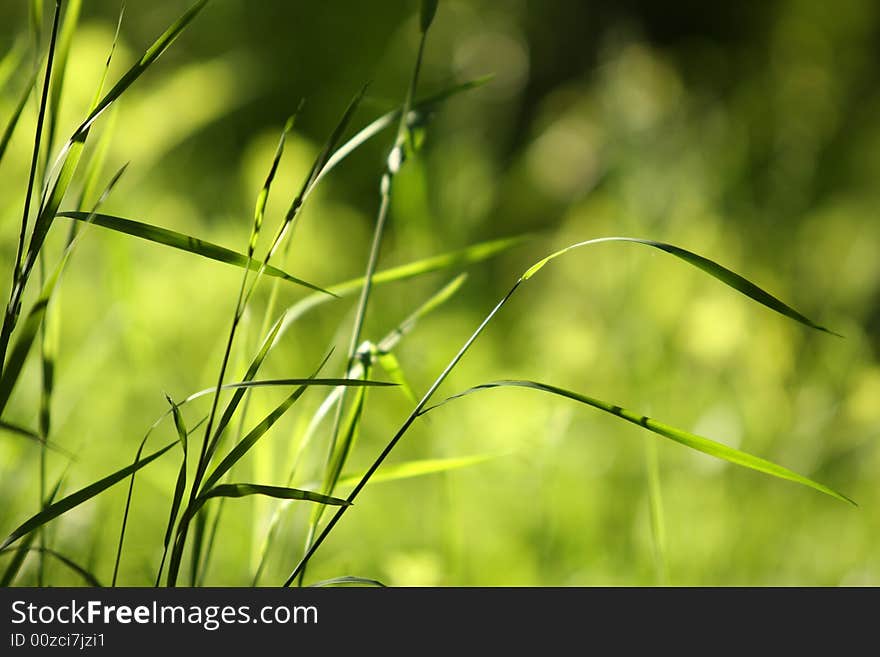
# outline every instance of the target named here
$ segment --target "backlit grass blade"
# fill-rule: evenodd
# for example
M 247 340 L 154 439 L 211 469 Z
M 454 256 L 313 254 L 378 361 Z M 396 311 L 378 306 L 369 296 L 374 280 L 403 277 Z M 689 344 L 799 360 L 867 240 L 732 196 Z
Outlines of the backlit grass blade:
M 120 535 L 118 541 L 117 550 L 111 586 L 116 586 L 124 541 L 125 537 L 135 481 L 136 476 L 136 472 L 132 472 L 121 524 Z M 142 454 L 147 442 L 153 431 L 167 415 L 172 413 L 172 409 L 170 409 L 154 422 L 147 431 L 139 446 L 133 464 L 140 462 Z M 188 431 L 191 433 L 198 429 L 207 418 L 205 416 Z M 183 405 L 182 401 L 178 406 Z
M 362 129 L 334 152 L 322 170 L 315 179 L 313 186 L 332 170 L 343 160 L 365 143 L 386 129 L 399 123 L 402 107 L 391 111 L 379 117 Z M 492 76 L 486 76 L 454 85 L 439 92 L 415 102 L 409 115 L 423 116 L 428 114 L 448 99 L 466 91 L 477 88 L 491 80 Z
M 205 462 L 202 467 L 206 469 L 216 451 L 225 430 L 245 395 L 247 388 L 242 387 L 236 390 L 227 404 L 208 445 L 206 452 Z M 259 351 L 249 366 L 241 382 L 247 383 L 253 380 L 271 348 L 274 344 L 280 328 L 280 320 L 272 326 L 264 339 Z M 217 386 L 209 390 L 210 394 L 217 395 Z
M 31 531 L 15 550 L 16 552 L 0 580 L 0 587 L 9 587 L 15 579 L 30 550 L 37 533 Z M 55 485 L 45 498 L 42 505 L 44 507 L 52 503 L 58 492 L 63 482 L 64 474 L 58 480 Z
M 659 243 L 631 238 L 611 237 L 596 239 L 578 243 L 556 252 L 537 262 L 524 273 L 490 311 L 465 342 L 434 381 L 424 395 L 350 493 L 346 500 L 353 502 L 381 466 L 415 421 L 422 413 L 436 391 L 469 350 L 488 325 L 513 296 L 522 284 L 526 282 L 545 265 L 554 259 L 577 248 L 607 242 L 636 242 L 660 248 Z M 348 507 L 340 507 L 285 581 L 283 586 L 289 586 L 299 577 L 308 561 L 339 522 Z M 733 273 L 712 262 L 713 268 L 706 265 L 708 273 L 720 278 L 724 282 L 732 281 L 736 283 L 737 279 L 729 276 L 723 272 Z M 789 474 L 802 479 L 811 487 L 822 486 L 783 468 L 776 475 L 789 479 Z M 821 491 L 850 502 L 849 499 L 824 487 L 819 487 Z M 677 252 L 683 250 L 676 247 L 670 253 L 684 257 Z M 703 262 L 701 260 L 682 258 L 689 262 Z M 774 469 L 780 467 L 765 461 Z M 716 268 L 723 270 L 718 277 Z M 746 294 L 751 288 L 746 288 Z M 798 483 L 804 483 L 797 478 Z
M 147 50 L 140 60 L 130 68 L 96 105 L 85 120 L 77 130 L 78 134 L 88 129 L 101 114 L 133 84 L 165 51 L 205 6 L 209 0 L 200 0 L 193 5 L 158 38 Z
M 30 208 L 32 200 L 43 135 L 43 126 L 48 103 L 48 98 L 51 76 L 55 55 L 61 5 L 57 3 L 54 10 L 52 28 L 46 63 L 46 69 L 39 104 L 37 121 L 28 180 L 26 189 L 18 243 L 14 264 L 14 271 L 9 305 L 4 319 L 2 341 L 0 348 L 0 369 L 2 369 L 5 352 L 12 326 L 17 318 L 23 274 L 22 260 L 25 254 L 24 249 L 30 216 Z
M 397 358 L 393 352 L 389 351 L 382 352 L 377 350 L 375 358 L 378 363 L 394 383 L 398 385 L 405 398 L 412 403 L 416 403 L 417 399 L 409 383 Z
M 607 242 L 624 242 L 642 244 L 671 254 L 706 273 L 757 302 L 808 327 L 835 335 L 840 335 L 816 323 L 742 276 L 705 257 L 674 245 L 645 239 L 625 237 L 605 237 L 577 243 L 551 254 L 534 265 L 523 275 L 521 280 L 527 280 L 552 260 L 577 248 Z
M 24 87 L 18 100 L 0 138 L 0 162 L 1 162 L 23 111 L 34 87 L 38 71 L 35 70 L 32 74 L 25 87 Z
M 133 473 L 148 465 L 163 455 L 178 443 L 175 441 L 135 463 L 125 467 L 90 485 L 50 505 L 21 524 L 0 545 L 0 550 L 4 549 L 20 538 L 67 512 L 98 495 Z
M 201 239 L 172 230 L 130 219 L 102 214 L 96 214 L 93 223 L 104 228 L 194 254 L 216 261 L 256 271 L 260 269 L 261 263 L 251 260 L 245 255 Z M 335 296 L 334 294 L 318 286 L 288 274 L 272 266 L 266 266 L 265 273 L 319 292 L 325 295 Z M 88 218 L 88 213 L 80 212 L 61 212 L 57 215 L 85 222 Z
M 256 247 L 258 238 L 260 234 L 270 190 L 278 168 L 284 149 L 286 138 L 292 129 L 299 109 L 298 108 L 297 113 L 288 118 L 278 142 L 271 166 L 263 186 L 259 194 L 255 205 L 254 220 L 248 247 L 248 258 L 252 258 Z
M 14 423 L 0 420 L 0 430 L 14 434 L 32 441 L 44 446 L 61 454 L 72 460 L 75 458 L 73 454 L 52 442 L 47 440 L 37 432 Z
M 56 72 L 51 81 L 49 94 L 50 98 L 48 110 L 49 112 L 47 128 L 46 149 L 46 162 L 48 162 L 55 141 L 67 66 L 70 50 L 80 14 L 81 0 L 68 0 L 65 4 L 65 11 L 58 39 L 58 43 L 55 68 Z
M 89 586 L 102 588 L 103 586 L 97 578 L 89 571 L 72 560 L 55 550 L 44 547 L 28 547 L 25 553 L 32 551 L 51 556 L 53 557 L 78 574 L 87 582 Z M 0 549 L 0 554 L 5 554 L 13 551 L 11 549 Z
M 32 268 L 41 250 L 61 203 L 65 196 L 78 166 L 90 129 L 75 132 L 60 153 L 53 168 L 58 168 L 58 174 L 50 184 L 51 170 L 47 173 L 38 213 L 31 236 L 22 272 L 22 276 L 14 292 L 20 296 Z M 122 17 L 121 12 L 110 50 L 96 92 L 94 106 L 101 94 L 118 40 Z
M 311 588 L 332 587 L 355 586 L 378 587 L 384 588 L 385 584 L 377 580 L 354 576 L 342 576 L 334 578 L 320 581 L 310 585 Z
M 262 495 L 280 499 L 308 501 L 315 502 L 323 505 L 342 506 L 349 504 L 344 500 L 316 492 L 292 488 L 242 483 L 233 483 L 231 484 L 220 484 L 210 488 L 196 497 L 197 507 L 202 505 L 208 499 L 217 497 L 236 498 L 253 495 Z
M 855 505 L 854 501 L 841 493 L 777 464 L 730 447 L 715 441 L 657 421 L 643 415 L 604 401 L 551 385 L 527 380 L 502 380 L 476 386 L 456 395 L 450 397 L 436 405 L 424 409 L 421 415 L 453 400 L 483 390 L 501 387 L 521 387 L 540 391 L 574 400 L 616 416 L 699 452 L 778 478 L 788 480 L 811 488 L 842 501 Z
M 386 466 L 371 479 L 372 483 L 388 482 L 414 478 L 451 471 L 484 463 L 504 455 L 502 454 L 478 454 L 470 456 L 415 460 Z M 338 486 L 345 487 L 354 485 L 363 477 L 363 473 L 343 475 L 338 482 Z
M 376 272 L 373 276 L 373 286 L 394 282 L 408 280 L 424 275 L 456 267 L 461 267 L 482 262 L 527 242 L 530 236 L 525 235 L 488 241 L 458 250 L 434 256 Z M 311 294 L 287 308 L 284 314 L 281 335 L 285 332 L 289 326 L 310 311 L 328 301 L 325 295 Z M 337 297 L 344 298 L 352 296 L 361 290 L 364 280 L 363 276 L 330 286 L 327 290 Z

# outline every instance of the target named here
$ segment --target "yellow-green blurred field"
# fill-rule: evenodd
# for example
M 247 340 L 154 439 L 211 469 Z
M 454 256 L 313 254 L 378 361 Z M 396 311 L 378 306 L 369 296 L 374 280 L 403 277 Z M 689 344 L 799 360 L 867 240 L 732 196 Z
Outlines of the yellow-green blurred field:
M 834 4 L 797 0 L 694 10 L 691 3 L 627 2 L 442 0 L 428 37 L 419 95 L 492 72 L 492 82 L 444 103 L 426 127 L 423 147 L 396 176 L 380 270 L 495 238 L 529 234 L 528 241 L 484 262 L 373 288 L 363 336 L 376 342 L 460 271 L 469 273 L 464 288 L 403 338 L 395 354 L 416 395 L 421 395 L 498 300 L 533 262 L 573 242 L 614 234 L 677 243 L 729 267 L 845 337 L 815 332 L 769 310 L 667 254 L 629 244 L 600 244 L 556 260 L 524 285 L 443 384 L 437 399 L 494 379 L 535 379 L 601 398 L 786 466 L 855 498 L 858 509 L 806 488 L 712 459 L 583 405 L 526 390 L 499 389 L 457 401 L 417 421 L 387 462 L 479 456 L 476 463 L 449 471 L 368 485 L 310 563 L 305 583 L 350 574 L 397 585 L 880 585 L 880 448 L 880 220 L 880 5 L 866 0 Z M 286 117 L 305 99 L 272 190 L 258 251 L 264 249 L 344 106 L 365 82 L 372 82 L 347 134 L 403 102 L 419 40 L 418 2 L 306 2 L 215 0 L 94 128 L 82 162 L 92 157 L 103 130 L 113 129 L 101 185 L 126 161 L 130 166 L 101 209 L 245 251 L 257 197 Z M 77 247 L 50 309 L 58 344 L 50 439 L 76 458 L 49 451 L 46 477 L 69 493 L 131 462 L 147 428 L 168 409 L 163 392 L 178 400 L 216 383 L 242 270 L 92 226 Z M 282 265 L 294 275 L 325 286 L 363 275 L 379 200 L 379 179 L 395 134 L 389 129 L 334 169 L 309 200 Z M 151 585 L 158 567 L 179 458 L 172 452 L 138 473 L 119 576 L 122 585 Z M 350 297 L 322 305 L 291 326 L 265 364 L 260 378 L 305 377 L 334 346 L 325 375 L 341 376 L 357 300 Z M 128 481 L 46 525 L 45 543 L 110 582 Z M 86 114 L 116 29 L 117 1 L 86 1 L 71 47 L 58 131 L 62 144 Z M 250 585 L 277 499 L 227 499 L 204 584 Z M 37 116 L 36 93 L 28 103 L 0 165 L 0 293 L 8 297 Z M 327 390 L 312 389 L 235 469 L 235 480 L 284 486 L 304 430 Z M 0 431 L 0 536 L 39 510 L 39 445 Z M 159 0 L 127 6 L 109 79 L 117 79 L 188 5 L 188 0 Z M 360 432 L 345 473 L 365 470 L 414 406 L 397 389 L 370 389 Z M 0 77 L 0 123 L 4 126 L 35 63 L 26 1 L 0 5 L 0 56 L 17 47 L 22 57 Z M 280 585 L 300 559 L 311 505 L 294 501 L 287 509 L 258 583 Z M 271 286 L 264 280 L 240 326 L 227 381 L 239 377 L 258 348 Z M 2 419 L 36 428 L 40 403 L 40 354 L 32 352 Z M 328 424 L 303 454 L 294 484 L 319 487 Z M 245 430 L 270 411 L 287 392 L 257 389 L 249 400 Z M 654 444 L 659 465 L 660 532 L 653 531 L 648 467 Z M 83 580 L 54 560 L 46 560 L 43 584 L 78 585 Z M 59 258 L 70 223 L 58 218 L 46 245 L 47 268 Z M 276 314 L 308 293 L 285 283 L 279 287 Z M 31 554 L 14 584 L 37 584 L 38 556 Z M 210 410 L 207 397 L 183 409 L 190 426 Z M 154 449 L 176 438 L 167 418 L 150 442 Z M 34 304 L 39 286 L 34 276 L 23 307 Z M 42 30 L 48 34 L 53 3 L 46 3 Z

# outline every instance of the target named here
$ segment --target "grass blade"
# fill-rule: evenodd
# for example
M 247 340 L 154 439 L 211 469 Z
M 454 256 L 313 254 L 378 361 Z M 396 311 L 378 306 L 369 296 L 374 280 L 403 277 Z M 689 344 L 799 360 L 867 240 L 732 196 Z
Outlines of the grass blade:
M 0 550 L 4 549 L 20 538 L 96 496 L 130 475 L 156 460 L 178 443 L 175 441 L 137 462 L 121 469 L 50 505 L 24 522 L 11 533 L 0 545 Z
M 72 460 L 75 460 L 74 454 L 62 448 L 51 441 L 46 440 L 41 434 L 37 432 L 13 423 L 0 420 L 0 429 L 35 442 L 61 454 Z
M 317 183 L 347 157 L 365 143 L 386 129 L 399 122 L 403 107 L 400 107 L 381 116 L 362 129 L 333 153 L 322 170 L 315 179 L 313 186 Z M 423 117 L 429 114 L 439 105 L 456 95 L 481 86 L 490 80 L 492 76 L 483 77 L 451 86 L 439 92 L 420 100 L 413 105 L 410 112 L 410 116 Z
M 483 242 L 458 250 L 441 254 L 376 272 L 373 277 L 373 286 L 407 280 L 439 271 L 479 263 L 523 244 L 529 239 L 528 235 Z M 308 312 L 329 301 L 324 295 L 311 294 L 287 308 L 283 316 L 282 335 L 289 326 Z M 352 296 L 361 290 L 364 282 L 363 276 L 328 287 L 328 291 L 336 297 L 345 298 Z
M 372 483 L 390 482 L 447 472 L 484 463 L 504 455 L 502 454 L 479 454 L 470 456 L 415 460 L 387 466 L 371 479 Z M 363 473 L 345 475 L 339 479 L 338 486 L 345 487 L 354 485 L 363 477 Z
M 22 92 L 18 102 L 15 106 L 12 113 L 0 138 L 0 162 L 2 160 L 12 136 L 33 89 L 37 77 L 38 71 L 35 70 L 28 81 Z
M 260 262 L 250 261 L 245 255 L 218 245 L 179 232 L 134 220 L 110 215 L 96 214 L 92 221 L 95 225 L 124 234 L 167 246 L 220 262 L 256 271 L 261 268 Z M 326 295 L 335 296 L 334 294 L 316 285 L 290 275 L 272 266 L 266 266 L 265 273 L 308 288 Z M 57 216 L 67 217 L 79 221 L 87 221 L 89 214 L 82 212 L 59 212 Z
M 205 6 L 209 0 L 200 0 L 193 5 L 158 38 L 147 50 L 138 62 L 132 66 L 95 106 L 86 119 L 77 130 L 77 134 L 87 131 L 97 118 L 137 80 L 167 49 Z
M 455 399 L 483 390 L 502 387 L 521 387 L 540 391 L 574 400 L 618 417 L 685 446 L 708 455 L 778 478 L 794 482 L 811 488 L 844 502 L 857 505 L 852 499 L 828 487 L 774 463 L 709 439 L 657 421 L 645 416 L 604 401 L 551 385 L 527 380 L 502 380 L 476 386 L 456 395 L 450 397 L 436 405 L 424 409 L 420 414 L 423 414 Z
M 236 498 L 253 495 L 262 495 L 280 499 L 311 501 L 325 505 L 342 506 L 349 504 L 344 500 L 315 492 L 292 488 L 242 483 L 234 483 L 230 484 L 220 484 L 209 489 L 202 493 L 196 498 L 197 508 L 209 499 L 217 497 Z
M 621 242 L 642 244 L 669 253 L 706 273 L 757 302 L 808 327 L 827 333 L 839 336 L 840 335 L 816 323 L 742 276 L 705 257 L 671 244 L 644 239 L 625 237 L 605 237 L 577 243 L 551 254 L 534 265 L 522 275 L 521 280 L 527 280 L 552 260 L 575 249 L 585 246 L 608 242 Z
M 81 8 L 81 0 L 67 0 L 66 8 L 59 35 L 55 67 L 57 72 L 51 81 L 49 96 L 49 113 L 46 140 L 46 157 L 44 161 L 48 162 L 55 140 L 68 59 Z
M 221 477 L 232 468 L 287 411 L 302 395 L 307 390 L 307 385 L 302 385 L 283 401 L 240 441 L 236 445 L 205 479 L 202 489 L 208 489 L 218 482 Z
M 49 548 L 43 547 L 28 547 L 24 552 L 26 553 L 32 551 L 51 556 L 58 560 L 72 570 L 81 576 L 87 582 L 89 586 L 102 588 L 103 586 L 97 578 L 89 571 L 62 554 Z M 1 549 L 0 554 L 4 554 L 13 551 L 10 549 Z M 16 557 L 20 549 L 16 550 Z
M 7 587 L 11 586 L 31 548 L 33 542 L 37 535 L 36 533 L 30 532 L 16 549 L 16 552 L 0 580 L 0 587 Z M 48 506 L 54 499 L 61 487 L 64 478 L 63 475 L 58 480 L 55 485 L 45 498 L 43 502 L 42 507 Z
M 532 266 L 516 281 L 504 297 L 496 304 L 461 347 L 433 383 L 346 499 L 353 502 L 422 412 L 435 392 L 461 360 L 476 340 L 524 282 L 528 281 L 531 277 L 552 260 L 575 249 L 585 246 L 607 242 L 636 242 L 659 248 L 670 245 L 632 238 L 610 237 L 580 242 L 549 255 Z M 289 586 L 304 571 L 304 567 L 342 517 L 347 507 L 340 507 L 285 581 L 283 586 Z M 715 263 L 674 246 L 669 252 L 680 257 L 693 264 L 697 262 L 706 265 L 708 273 L 735 287 L 741 277 Z M 848 498 L 792 472 L 774 464 L 759 459 L 751 465 L 767 465 L 771 468 L 780 468 L 776 475 L 785 478 L 800 478 L 794 480 L 812 487 L 819 486 L 821 491 L 843 500 L 851 502 Z M 746 286 L 742 293 L 749 295 L 751 288 Z M 683 253 L 696 258 L 684 258 Z M 757 458 L 746 455 L 751 459 Z

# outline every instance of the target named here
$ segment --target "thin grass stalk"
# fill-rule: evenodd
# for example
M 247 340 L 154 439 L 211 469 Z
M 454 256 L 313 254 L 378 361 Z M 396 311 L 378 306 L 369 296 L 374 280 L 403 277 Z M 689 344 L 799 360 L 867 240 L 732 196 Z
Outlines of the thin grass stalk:
M 353 366 L 361 340 L 363 326 L 372 289 L 372 283 L 379 257 L 391 200 L 391 190 L 394 178 L 405 160 L 406 144 L 408 130 L 407 123 L 419 77 L 428 31 L 425 25 L 422 30 L 415 63 L 398 124 L 395 140 L 387 159 L 380 185 L 380 203 L 362 288 L 357 307 L 347 354 L 345 372 Z M 347 399 L 347 391 L 343 388 L 336 407 L 327 453 L 325 468 L 329 478 L 325 485 L 325 493 L 330 495 L 335 487 L 337 477 L 332 476 L 331 470 Z M 317 507 L 307 532 L 305 550 L 308 551 L 323 513 L 323 507 Z M 304 567 L 298 580 L 301 587 L 305 574 Z M 344 460 L 338 467 L 340 473 Z
M 299 577 L 305 566 L 339 521 L 344 513 L 344 509 L 348 508 L 363 489 L 377 470 L 420 414 L 438 388 L 443 383 L 450 373 L 495 316 L 508 301 L 518 288 L 524 279 L 520 278 L 510 290 L 496 305 L 467 340 L 437 378 L 389 442 L 362 477 L 346 499 L 347 505 L 341 506 L 321 532 L 285 581 L 283 586 L 288 587 Z
M 54 59 L 61 5 L 61 0 L 56 0 L 45 74 L 39 109 L 30 169 L 14 266 L 11 292 L 0 334 L 0 375 L 2 373 L 10 338 L 20 310 L 20 295 L 16 296 L 16 290 L 21 283 L 23 255 L 34 185 L 40 153 L 43 128 L 48 101 L 52 68 Z

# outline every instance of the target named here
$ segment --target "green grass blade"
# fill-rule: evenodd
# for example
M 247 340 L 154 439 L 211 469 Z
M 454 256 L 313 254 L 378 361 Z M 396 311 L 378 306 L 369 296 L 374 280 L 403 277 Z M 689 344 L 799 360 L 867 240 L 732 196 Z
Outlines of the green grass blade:
M 261 266 L 260 262 L 250 261 L 246 255 L 189 235 L 138 221 L 104 214 L 96 214 L 92 221 L 95 225 L 124 234 L 201 256 L 216 261 L 252 270 L 259 270 Z M 264 273 L 333 297 L 334 293 L 308 282 L 290 275 L 272 266 L 267 266 Z M 56 215 L 80 221 L 88 221 L 88 213 L 80 212 L 61 212 Z
M 660 422 L 610 403 L 555 386 L 528 380 L 502 380 L 476 386 L 423 410 L 422 414 L 455 399 L 483 390 L 501 387 L 521 387 L 540 391 L 574 400 L 611 414 L 692 449 L 728 462 L 778 478 L 794 482 L 811 488 L 844 502 L 857 505 L 852 499 L 828 487 L 777 464 L 730 447 L 715 441 Z
M 102 588 L 103 586 L 97 578 L 89 571 L 62 554 L 49 548 L 43 547 L 28 547 L 25 553 L 33 551 L 48 555 L 53 557 L 81 576 L 87 582 L 89 586 Z M 10 553 L 11 549 L 1 549 L 0 554 Z M 16 556 L 20 549 L 16 550 Z
M 56 135 L 66 71 L 70 50 L 80 14 L 81 0 L 67 0 L 66 8 L 59 35 L 55 67 L 56 72 L 51 81 L 50 85 L 46 147 L 46 161 L 48 162 L 55 140 Z
M 334 152 L 314 181 L 313 186 L 317 183 L 347 157 L 365 143 L 391 126 L 398 124 L 402 110 L 401 106 L 381 116 L 362 129 Z M 439 105 L 454 96 L 483 85 L 490 80 L 492 76 L 487 76 L 451 86 L 439 92 L 420 100 L 414 104 L 411 110 L 411 115 L 422 116 L 427 115 Z
M 392 351 L 381 352 L 377 351 L 375 358 L 387 375 L 400 389 L 405 398 L 414 404 L 418 401 L 412 388 L 409 383 L 397 358 Z
M 384 588 L 386 585 L 379 581 L 374 579 L 352 576 L 342 576 L 320 581 L 308 586 L 311 588 L 331 587 L 356 586 L 379 587 Z
M 461 267 L 481 262 L 526 243 L 530 236 L 524 235 L 515 237 L 487 241 L 458 250 L 441 254 L 376 272 L 372 278 L 374 286 L 394 282 L 403 281 L 436 272 L 456 267 Z M 284 314 L 281 335 L 293 323 L 310 311 L 329 301 L 323 295 L 311 294 L 287 308 Z M 339 298 L 347 298 L 359 292 L 363 286 L 364 278 L 358 277 L 329 287 L 327 291 Z
M 299 387 L 262 420 L 241 440 L 233 448 L 206 478 L 201 490 L 210 488 L 219 481 L 222 476 L 232 468 L 289 409 L 302 395 L 307 388 L 306 384 Z
M 230 484 L 220 484 L 208 489 L 196 498 L 199 506 L 209 499 L 217 497 L 236 498 L 253 495 L 262 495 L 280 499 L 308 501 L 315 502 L 323 505 L 342 506 L 349 504 L 344 500 L 315 492 L 292 488 L 242 483 L 234 483 Z
M 17 102 L 0 138 L 0 160 L 1 162 L 20 118 L 34 87 L 38 71 L 34 71 L 23 90 Z
M 26 50 L 26 42 L 24 38 L 19 37 L 0 59 L 0 90 L 2 90 L 13 74 L 19 70 Z
M 74 454 L 62 448 L 51 441 L 46 440 L 40 433 L 14 423 L 0 420 L 0 430 L 2 430 L 35 442 L 61 454 L 72 460 L 75 460 Z
M 33 265 L 57 213 L 78 165 L 90 129 L 94 122 L 160 56 L 204 6 L 208 0 L 201 0 L 192 7 L 177 21 L 149 48 L 145 54 L 119 81 L 106 95 L 97 102 L 83 123 L 78 127 L 57 158 L 56 167 L 60 162 L 60 171 L 51 189 L 40 209 L 31 238 L 24 270 L 28 272 Z M 118 30 L 111 49 L 111 57 L 118 37 Z M 111 61 L 108 57 L 105 75 Z M 100 84 L 103 86 L 104 76 Z
M 88 130 L 97 118 L 137 80 L 167 49 L 205 6 L 209 0 L 200 0 L 193 5 L 158 38 L 147 50 L 138 62 L 132 66 L 95 106 L 86 119 L 77 130 L 78 134 Z
M 476 465 L 498 458 L 504 454 L 479 454 L 470 456 L 415 460 L 386 466 L 371 479 L 372 483 L 390 482 L 442 473 Z M 363 473 L 342 475 L 337 486 L 344 487 L 355 485 L 363 477 Z
M 9 587 L 12 583 L 20 570 L 38 533 L 32 532 L 25 537 L 25 538 L 18 547 L 14 556 L 0 580 L 0 587 Z M 52 503 L 61 487 L 64 478 L 63 474 L 58 480 L 53 488 L 46 496 L 42 505 L 44 507 Z
M 660 248 L 659 243 L 631 238 L 610 237 L 580 242 L 552 254 L 533 265 L 518 279 L 507 293 L 492 309 L 460 348 L 429 388 L 422 398 L 348 496 L 347 500 L 353 502 L 419 416 L 423 414 L 425 408 L 435 392 L 461 360 L 489 324 L 521 286 L 550 261 L 574 249 L 589 245 L 607 242 L 636 242 Z M 290 586 L 304 571 L 305 565 L 342 518 L 347 507 L 340 507 L 285 581 L 283 586 Z M 851 500 L 812 481 L 774 464 L 758 459 L 750 467 L 757 465 L 780 469 L 774 474 L 783 478 L 795 477 L 794 481 L 813 487 L 819 486 L 821 491 L 847 501 Z M 706 267 L 706 271 L 727 283 L 739 284 L 737 276 L 713 262 L 711 268 L 699 255 L 687 253 L 697 258 L 683 258 L 690 263 L 699 262 Z M 669 252 L 682 258 L 682 249 L 675 247 Z M 747 294 L 753 290 L 747 286 L 745 289 L 735 288 Z M 750 460 L 757 458 L 746 455 Z M 712 444 L 707 444 L 703 447 L 712 447 Z
M 580 247 L 609 242 L 621 242 L 642 244 L 671 254 L 706 273 L 757 302 L 802 324 L 817 330 L 835 335 L 840 335 L 816 323 L 742 276 L 705 257 L 674 245 L 645 239 L 624 237 L 605 237 L 577 243 L 551 254 L 534 265 L 523 274 L 521 280 L 527 280 L 551 261 L 560 256 Z
M 52 520 L 98 495 L 128 476 L 156 460 L 179 443 L 175 441 L 137 462 L 123 468 L 48 506 L 40 512 L 31 517 L 15 529 L 0 545 L 1 551 L 23 536 L 46 524 Z

